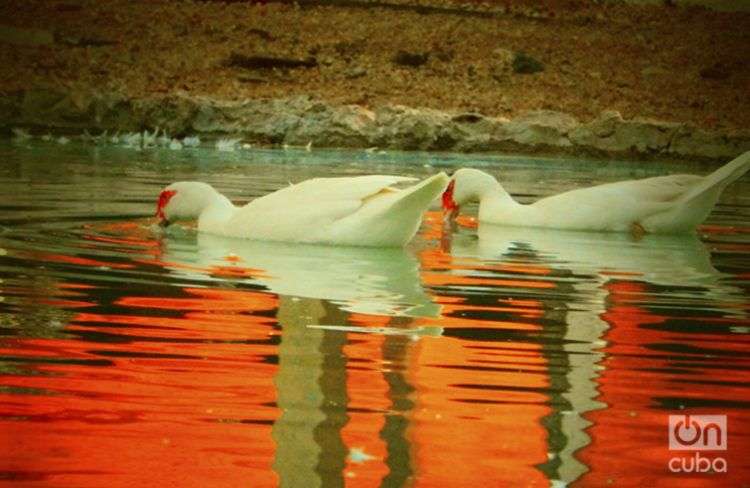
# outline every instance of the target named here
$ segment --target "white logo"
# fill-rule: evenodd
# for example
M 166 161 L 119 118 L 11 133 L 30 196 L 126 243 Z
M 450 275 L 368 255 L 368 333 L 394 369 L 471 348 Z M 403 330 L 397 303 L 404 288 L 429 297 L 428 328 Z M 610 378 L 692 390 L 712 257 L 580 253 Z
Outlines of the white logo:
M 727 426 L 726 415 L 669 415 L 669 450 L 687 450 L 700 451 L 727 450 Z
M 714 474 L 727 472 L 728 466 L 725 458 L 715 455 L 701 455 L 701 451 L 722 451 L 727 450 L 728 442 L 727 420 L 726 415 L 684 415 L 669 415 L 669 449 L 673 451 L 695 451 L 691 454 L 685 453 L 671 458 L 668 463 L 668 469 L 674 473 L 705 473 Z

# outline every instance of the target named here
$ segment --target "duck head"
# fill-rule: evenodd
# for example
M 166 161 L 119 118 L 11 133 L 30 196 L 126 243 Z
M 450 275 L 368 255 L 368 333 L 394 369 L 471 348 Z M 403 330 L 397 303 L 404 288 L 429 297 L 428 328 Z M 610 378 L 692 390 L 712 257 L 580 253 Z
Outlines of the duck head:
M 496 192 L 502 189 L 496 179 L 489 174 L 479 170 L 471 168 L 462 168 L 454 172 L 448 185 L 442 196 L 442 205 L 447 220 L 452 220 L 460 213 L 460 207 L 466 203 L 480 201 L 486 196 Z
M 220 194 L 207 183 L 187 181 L 174 183 L 166 187 L 161 191 L 157 203 L 156 216 L 159 220 L 159 225 L 165 227 L 176 221 L 197 219 L 201 214 Z

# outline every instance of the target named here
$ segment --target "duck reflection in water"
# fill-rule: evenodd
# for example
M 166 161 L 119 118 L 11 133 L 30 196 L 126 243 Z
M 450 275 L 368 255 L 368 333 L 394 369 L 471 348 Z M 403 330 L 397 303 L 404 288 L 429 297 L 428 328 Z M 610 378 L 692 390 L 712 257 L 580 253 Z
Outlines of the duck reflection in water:
M 292 300 L 280 296 L 277 318 L 284 332 L 278 350 L 278 372 L 274 379 L 277 390 L 277 405 L 282 414 L 274 423 L 272 435 L 277 447 L 273 466 L 279 477 L 281 486 L 344 486 L 346 477 L 354 476 L 359 464 L 375 461 L 388 467 L 381 481 L 384 486 L 405 486 L 414 472 L 414 449 L 409 440 L 408 432 L 415 403 L 412 396 L 416 388 L 409 383 L 407 372 L 413 341 L 408 335 L 387 335 L 383 337 L 380 356 L 390 367 L 381 373 L 388 386 L 386 396 L 390 403 L 383 412 L 370 407 L 364 412 L 356 412 L 363 407 L 352 403 L 350 396 L 351 368 L 363 368 L 344 350 L 350 340 L 342 330 L 312 329 L 308 325 L 347 321 L 347 313 L 327 301 L 315 299 Z M 384 443 L 385 452 L 382 459 L 377 453 L 370 453 L 355 441 L 347 446 L 341 432 L 349 426 L 351 430 L 350 437 L 361 438 L 379 424 L 378 436 Z M 394 327 L 409 327 L 410 317 L 393 317 L 389 324 Z M 361 420 L 352 425 L 350 411 L 355 411 Z M 374 473 L 369 471 L 360 476 L 360 481 Z M 362 425 L 362 416 L 367 416 L 366 426 Z M 367 439 L 368 446 L 373 444 L 373 439 Z
M 351 476 L 359 463 L 377 460 L 388 468 L 380 480 L 390 486 L 404 486 L 413 474 L 413 448 L 408 439 L 415 387 L 410 384 L 406 374 L 412 347 L 419 332 L 412 323 L 416 317 L 439 317 L 440 310 L 420 284 L 419 261 L 405 249 L 329 247 L 242 240 L 199 234 L 196 241 L 178 239 L 165 242 L 164 260 L 171 262 L 173 273 L 199 279 L 222 280 L 222 286 L 262 287 L 279 296 L 276 315 L 281 334 L 277 357 L 267 359 L 277 361 L 278 369 L 273 381 L 277 392 L 276 404 L 281 413 L 273 424 L 272 436 L 277 446 L 273 465 L 282 486 L 342 486 L 346 476 Z M 375 365 L 369 374 L 380 374 L 387 385 L 386 397 L 390 403 L 384 410 L 367 407 L 356 415 L 366 415 L 369 428 L 382 423 L 376 436 L 383 441 L 384 453 L 369 453 L 364 446 L 344 443 L 342 432 L 349 425 L 355 438 L 362 438 L 361 425 L 350 426 L 352 368 L 369 370 L 368 362 L 378 358 L 351 358 L 344 348 L 353 343 L 346 332 L 375 330 L 382 335 L 378 357 L 390 365 L 385 372 Z M 379 327 L 365 327 L 360 324 L 369 317 L 377 317 Z
M 627 274 L 657 285 L 670 286 L 716 286 L 722 274 L 711 264 L 711 255 L 705 244 L 693 234 L 677 235 L 647 235 L 637 239 L 625 233 L 587 232 L 500 226 L 484 224 L 477 229 L 476 239 L 457 236 L 451 242 L 451 252 L 455 255 L 466 255 L 486 259 L 513 256 L 526 249 L 533 251 L 540 262 L 569 267 L 577 272 L 611 275 Z
M 550 288 L 537 290 L 505 289 L 499 293 L 539 300 L 544 314 L 540 322 L 544 329 L 543 353 L 558 372 L 550 371 L 550 403 L 554 409 L 541 421 L 548 432 L 549 460 L 538 467 L 552 480 L 569 483 L 584 476 L 591 469 L 587 466 L 597 451 L 588 452 L 586 448 L 591 445 L 591 433 L 607 429 L 612 404 L 602 387 L 606 377 L 610 386 L 626 380 L 617 379 L 622 369 L 610 372 L 607 367 L 612 341 L 620 341 L 626 347 L 648 351 L 652 341 L 665 339 L 644 329 L 667 319 L 646 307 L 651 303 L 663 303 L 666 308 L 685 299 L 701 300 L 701 306 L 745 318 L 741 304 L 744 299 L 743 291 L 722 278 L 729 277 L 713 266 L 707 246 L 693 235 L 649 235 L 637 240 L 626 234 L 566 231 L 480 224 L 476 231 L 462 228 L 444 237 L 443 244 L 454 261 L 461 264 L 466 275 L 496 267 L 507 275 L 527 267 L 545 271 L 542 279 L 550 284 Z M 589 417 L 594 411 L 602 411 L 594 427 Z
M 425 292 L 420 282 L 418 261 L 409 250 L 398 248 L 376 248 L 280 243 L 235 239 L 200 233 L 195 238 L 164 240 L 165 260 L 177 263 L 172 269 L 174 273 L 214 281 L 218 279 L 231 286 L 260 286 L 279 296 L 314 298 L 330 301 L 347 311 L 375 315 L 437 317 L 441 310 Z

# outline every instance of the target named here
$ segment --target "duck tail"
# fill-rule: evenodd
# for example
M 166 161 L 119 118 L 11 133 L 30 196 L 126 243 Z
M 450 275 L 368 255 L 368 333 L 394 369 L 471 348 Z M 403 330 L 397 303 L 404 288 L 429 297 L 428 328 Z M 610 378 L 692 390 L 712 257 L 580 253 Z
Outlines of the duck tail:
M 433 201 L 437 199 L 443 192 L 447 186 L 450 178 L 443 171 L 430 177 L 411 187 L 402 190 L 400 197 L 392 203 L 392 207 L 411 208 L 417 209 L 421 212 L 425 211 Z
M 747 151 L 708 175 L 698 184 L 688 192 L 681 198 L 686 202 L 701 198 L 705 194 L 715 194 L 717 198 L 726 186 L 738 179 L 750 170 L 750 151 Z

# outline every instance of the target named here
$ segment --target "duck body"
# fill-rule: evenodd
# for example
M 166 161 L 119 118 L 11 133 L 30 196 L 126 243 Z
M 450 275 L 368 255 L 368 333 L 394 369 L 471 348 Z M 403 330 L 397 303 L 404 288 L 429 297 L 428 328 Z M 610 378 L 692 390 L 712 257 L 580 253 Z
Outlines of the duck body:
M 680 174 L 617 182 L 578 189 L 547 197 L 530 204 L 521 204 L 515 201 L 492 176 L 479 170 L 469 168 L 457 170 L 443 196 L 443 208 L 455 214 L 462 203 L 474 200 L 479 201 L 478 219 L 480 223 L 513 226 L 575 230 L 619 232 L 631 231 L 669 234 L 691 232 L 707 218 L 725 187 L 750 169 L 750 151 L 706 176 Z
M 178 220 L 198 219 L 198 231 L 218 235 L 259 240 L 361 246 L 404 246 L 414 235 L 420 226 L 423 214 L 433 200 L 442 193 L 448 182 L 447 174 L 440 173 L 405 189 L 394 189 L 392 185 L 415 180 L 408 177 L 378 175 L 336 178 L 316 178 L 295 184 L 254 200 L 242 207 L 237 207 L 212 187 L 202 182 L 178 182 L 168 186 L 160 193 L 157 214 L 163 224 Z

